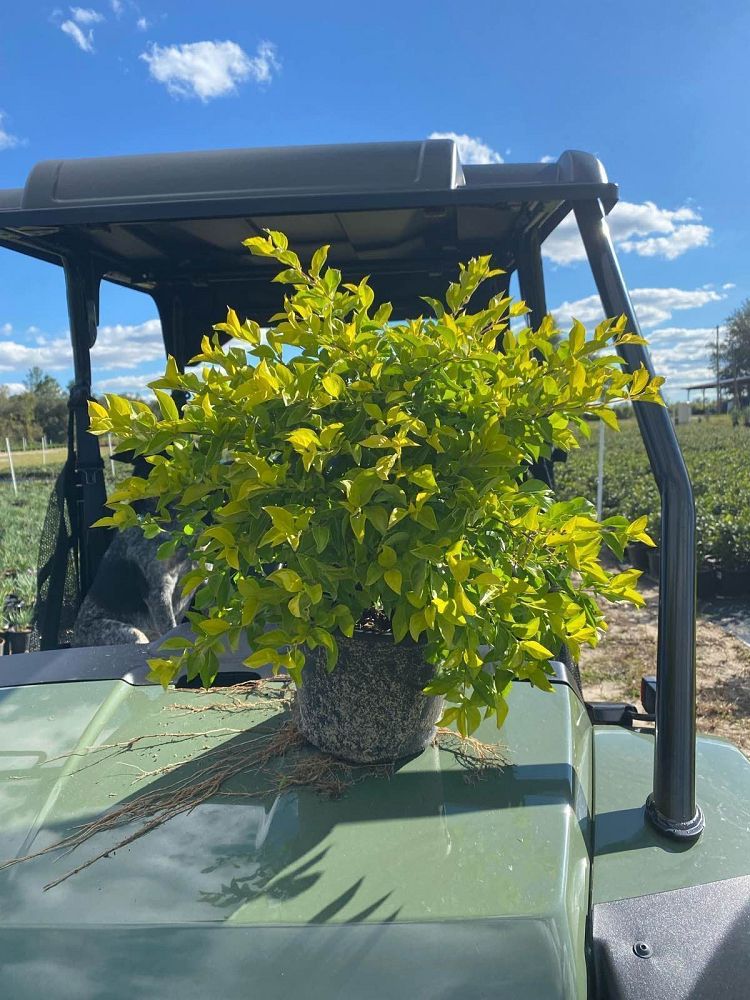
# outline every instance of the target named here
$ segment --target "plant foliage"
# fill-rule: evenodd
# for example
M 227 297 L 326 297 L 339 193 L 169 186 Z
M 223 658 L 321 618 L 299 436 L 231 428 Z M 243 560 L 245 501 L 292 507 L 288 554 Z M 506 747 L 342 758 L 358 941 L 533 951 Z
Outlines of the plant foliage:
M 585 498 L 557 503 L 544 483 L 529 477 L 529 464 L 559 448 L 577 448 L 576 428 L 586 433 L 585 416 L 593 414 L 616 427 L 613 403 L 630 398 L 659 405 L 659 380 L 643 369 L 627 375 L 610 346 L 637 340 L 621 320 L 604 322 L 589 340 L 579 322 L 562 338 L 549 316 L 538 330 L 511 330 L 509 317 L 524 314 L 525 307 L 499 295 L 472 312 L 470 301 L 483 282 L 499 274 L 483 256 L 464 264 L 442 301 L 425 300 L 433 315 L 392 323 L 390 304 L 376 305 L 368 279 L 350 285 L 326 262 L 328 247 L 319 249 L 305 269 L 281 233 L 270 231 L 245 243 L 251 253 L 282 265 L 274 280 L 290 287 L 282 312 L 272 317 L 267 333 L 230 310 L 193 362 L 203 368 L 181 374 L 170 357 L 164 377 L 151 384 L 161 407 L 161 420 L 143 403 L 108 394 L 104 405 L 90 403 L 91 431 L 117 434 L 120 449 L 146 455 L 154 468 L 148 478 L 127 479 L 108 501 L 113 514 L 99 523 L 122 528 L 139 523 L 147 535 L 164 537 L 163 554 L 184 545 L 197 564 L 184 581 L 185 591 L 198 587 L 191 619 L 196 639 L 169 639 L 162 648 L 170 655 L 150 661 L 152 676 L 167 685 L 182 666 L 208 684 L 217 673 L 221 651 L 245 634 L 253 652 L 244 662 L 250 667 L 271 663 L 301 683 L 305 647 L 326 647 L 329 669 L 336 667 L 338 633 L 351 636 L 362 614 L 375 606 L 390 619 L 395 643 L 411 636 L 439 670 L 428 692 L 445 695 L 449 704 L 442 721 L 468 734 L 489 714 L 501 725 L 507 713 L 506 695 L 514 677 L 551 691 L 549 661 L 565 642 L 576 656 L 582 643 L 595 644 L 605 623 L 593 595 L 639 603 L 635 570 L 609 576 L 598 563 L 602 543 L 620 552 L 628 540 L 645 538 L 645 520 L 613 516 L 599 524 Z M 133 504 L 150 497 L 156 512 L 138 514 Z M 181 414 L 169 393 L 189 394 Z

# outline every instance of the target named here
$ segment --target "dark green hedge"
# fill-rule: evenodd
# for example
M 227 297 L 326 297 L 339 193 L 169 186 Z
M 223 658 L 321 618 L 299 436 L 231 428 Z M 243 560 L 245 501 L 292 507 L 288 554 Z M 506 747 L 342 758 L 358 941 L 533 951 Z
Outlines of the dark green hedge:
M 700 567 L 711 565 L 724 569 L 750 569 L 750 428 L 732 427 L 728 417 L 711 417 L 678 427 L 677 432 L 694 487 L 697 513 L 697 547 Z M 603 517 L 621 513 L 632 520 L 645 513 L 649 515 L 649 532 L 658 543 L 660 528 L 660 500 L 635 420 L 627 420 L 619 433 L 606 430 L 605 470 L 603 504 Z M 557 485 L 562 498 L 581 495 L 595 501 L 598 453 L 598 426 L 592 424 L 591 440 L 583 442 L 581 449 L 570 454 L 566 463 L 556 467 Z

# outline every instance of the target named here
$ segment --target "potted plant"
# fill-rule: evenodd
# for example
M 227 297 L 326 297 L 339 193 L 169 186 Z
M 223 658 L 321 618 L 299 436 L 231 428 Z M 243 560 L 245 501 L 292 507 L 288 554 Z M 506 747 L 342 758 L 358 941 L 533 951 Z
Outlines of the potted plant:
M 306 269 L 279 232 L 245 241 L 251 253 L 279 263 L 275 280 L 290 287 L 283 307 L 265 331 L 230 310 L 193 362 L 203 369 L 181 373 L 170 357 L 164 377 L 151 383 L 162 411 L 160 420 L 145 403 L 108 394 L 104 404 L 89 403 L 93 434 L 116 433 L 119 448 L 147 456 L 152 472 L 125 480 L 107 502 L 113 513 L 98 523 L 121 528 L 139 523 L 147 537 L 162 536 L 162 555 L 184 545 L 197 565 L 184 579 L 185 590 L 197 588 L 191 619 L 195 638 L 170 638 L 150 664 L 152 677 L 167 686 L 182 670 L 210 685 L 218 670 L 220 653 L 245 636 L 253 651 L 244 663 L 288 671 L 298 687 L 297 714 L 301 730 L 315 745 L 352 760 L 391 760 L 424 748 L 439 721 L 468 735 L 488 715 L 503 723 L 512 679 L 521 678 L 548 692 L 551 660 L 565 644 L 576 658 L 583 643 L 596 644 L 605 622 L 594 597 L 643 603 L 634 588 L 638 571 L 608 575 L 597 561 L 603 543 L 622 556 L 627 542 L 647 539 L 645 516 L 632 523 L 617 515 L 598 523 L 588 499 L 557 502 L 545 484 L 529 476 L 530 462 L 577 446 L 574 428 L 586 432 L 588 415 L 618 426 L 612 404 L 628 398 L 660 404 L 659 385 L 644 369 L 626 375 L 611 346 L 637 339 L 626 331 L 624 319 L 602 323 L 589 340 L 579 322 L 562 338 L 550 316 L 535 330 L 510 326 L 526 307 L 487 293 L 484 282 L 500 273 L 482 256 L 461 267 L 443 302 L 425 299 L 429 315 L 392 323 L 389 304 L 376 305 L 368 279 L 349 285 L 327 261 L 327 247 L 319 249 Z M 169 392 L 188 395 L 181 413 Z M 282 566 L 265 576 L 262 567 L 275 563 Z
M 626 552 L 629 563 L 635 568 L 643 572 L 648 572 L 649 568 L 649 559 L 650 549 L 643 541 L 636 541 L 628 544 Z
M 6 653 L 17 653 L 28 652 L 36 598 L 23 586 L 23 582 L 15 577 L 5 576 L 0 589 L 0 612 L 1 618 L 0 633 Z
M 716 576 L 718 593 L 724 597 L 744 597 L 750 594 L 750 522 L 727 513 L 718 519 L 718 526 L 716 544 L 716 554 L 718 565 Z

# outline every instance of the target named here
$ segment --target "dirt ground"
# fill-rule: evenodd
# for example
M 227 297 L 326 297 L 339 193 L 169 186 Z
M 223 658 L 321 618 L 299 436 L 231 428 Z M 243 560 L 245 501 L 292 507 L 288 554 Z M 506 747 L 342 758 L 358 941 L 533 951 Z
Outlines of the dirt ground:
M 628 700 L 638 704 L 641 675 L 656 673 L 658 587 L 644 578 L 638 587 L 647 602 L 644 608 L 634 608 L 629 605 L 604 605 L 610 630 L 596 649 L 585 649 L 582 654 L 581 668 L 585 697 L 591 700 Z M 699 613 L 697 628 L 697 715 L 699 731 L 729 739 L 750 757 L 750 647 Z

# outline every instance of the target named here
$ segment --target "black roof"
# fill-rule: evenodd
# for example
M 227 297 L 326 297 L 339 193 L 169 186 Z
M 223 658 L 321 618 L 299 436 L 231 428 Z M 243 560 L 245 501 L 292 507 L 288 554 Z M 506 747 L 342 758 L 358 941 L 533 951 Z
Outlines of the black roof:
M 542 241 L 580 199 L 601 198 L 607 212 L 617 201 L 617 186 L 609 183 L 601 163 L 590 154 L 568 150 L 552 163 L 463 165 L 453 140 L 232 150 L 48 161 L 34 166 L 23 188 L 0 191 L 0 245 L 58 264 L 68 257 L 84 258 L 94 274 L 164 299 L 169 289 L 202 289 L 200 323 L 215 322 L 228 302 L 261 320 L 278 307 L 279 285 L 268 285 L 268 264 L 248 254 L 241 241 L 266 227 L 283 230 L 300 254 L 331 243 L 330 259 L 351 279 L 369 273 L 379 297 L 410 309 L 416 294 L 439 294 L 455 273 L 456 263 L 478 252 L 492 252 L 498 264 L 512 271 L 519 240 L 532 228 Z

